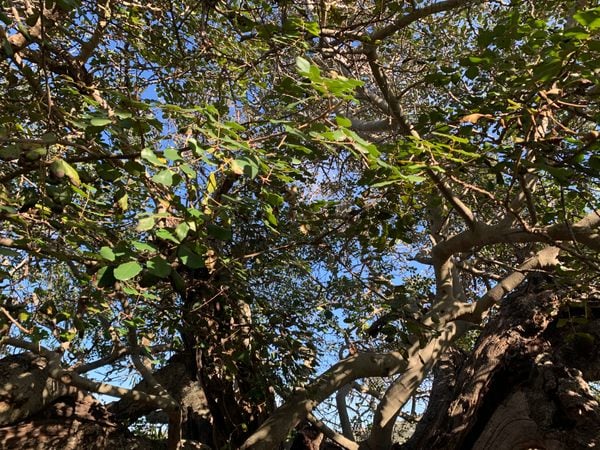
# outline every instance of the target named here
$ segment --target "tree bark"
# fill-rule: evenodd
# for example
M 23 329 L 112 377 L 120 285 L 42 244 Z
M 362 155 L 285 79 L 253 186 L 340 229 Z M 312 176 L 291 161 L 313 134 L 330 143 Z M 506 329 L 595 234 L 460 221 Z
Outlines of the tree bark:
M 166 450 L 166 443 L 148 439 L 133 435 L 129 430 L 114 421 L 114 416 L 99 402 L 92 397 L 79 392 L 75 395 L 69 395 L 58 398 L 41 410 L 26 419 L 13 424 L 0 427 L 0 448 L 34 450 L 73 450 L 93 448 L 124 448 L 136 450 Z M 19 409 L 18 405 L 14 405 L 15 409 Z
M 589 448 L 600 444 L 600 405 L 589 389 L 588 382 L 600 379 L 600 309 L 595 310 L 593 294 L 572 292 L 547 280 L 530 280 L 527 285 L 504 300 L 499 310 L 490 320 L 479 338 L 471 355 L 463 364 L 457 359 L 438 366 L 429 406 L 422 423 L 408 442 L 398 447 L 403 450 L 422 449 L 523 449 L 527 448 L 566 449 Z M 582 306 L 572 306 L 575 301 Z

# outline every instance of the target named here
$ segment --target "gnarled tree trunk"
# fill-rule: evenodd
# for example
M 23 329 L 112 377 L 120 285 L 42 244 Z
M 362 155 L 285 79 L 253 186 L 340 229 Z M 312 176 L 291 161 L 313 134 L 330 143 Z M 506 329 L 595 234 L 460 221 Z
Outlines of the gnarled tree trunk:
M 165 449 L 164 443 L 156 442 L 133 435 L 126 427 L 121 425 L 107 407 L 89 395 L 72 387 L 68 387 L 48 376 L 47 363 L 43 357 L 34 356 L 30 352 L 17 355 L 11 355 L 0 360 L 0 448 L 77 450 L 91 448 Z
M 600 314 L 592 307 L 596 299 L 589 293 L 577 293 L 549 284 L 540 286 L 530 283 L 524 288 L 508 297 L 484 329 L 470 357 L 465 360 L 459 356 L 448 357 L 438 365 L 429 407 L 411 439 L 399 448 L 404 449 L 452 449 L 503 450 L 536 448 L 551 449 L 568 449 L 591 448 L 600 445 L 600 405 L 590 390 L 588 382 L 600 379 Z

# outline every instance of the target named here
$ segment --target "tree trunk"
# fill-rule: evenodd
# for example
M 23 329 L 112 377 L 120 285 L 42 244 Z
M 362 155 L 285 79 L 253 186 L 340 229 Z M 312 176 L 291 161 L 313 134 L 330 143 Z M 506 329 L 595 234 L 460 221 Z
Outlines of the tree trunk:
M 403 450 L 416 449 L 448 449 L 504 450 L 537 448 L 544 449 L 575 449 L 592 448 L 600 445 L 600 405 L 590 390 L 588 382 L 600 379 L 600 309 L 594 308 L 595 300 L 591 293 L 576 293 L 551 285 L 530 282 L 527 286 L 505 299 L 499 311 L 492 317 L 479 338 L 470 357 L 463 362 L 458 357 L 447 358 L 437 367 L 430 405 L 414 434 L 408 442 L 398 447 Z

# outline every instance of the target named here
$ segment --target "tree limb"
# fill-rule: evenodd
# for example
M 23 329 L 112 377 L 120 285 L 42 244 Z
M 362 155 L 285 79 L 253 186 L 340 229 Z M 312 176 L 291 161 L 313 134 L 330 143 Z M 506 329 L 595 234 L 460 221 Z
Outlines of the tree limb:
M 466 222 L 470 229 L 475 229 L 475 217 L 470 208 L 466 205 L 457 197 L 453 194 L 451 190 L 435 172 L 430 169 L 426 170 L 427 175 L 431 178 L 442 194 L 457 212 Z
M 318 419 L 310 412 L 307 417 L 309 421 L 319 429 L 324 435 L 338 444 L 348 450 L 358 450 L 359 446 L 355 441 L 348 438 L 338 433 L 334 430 L 330 428 L 322 421 Z
M 68 370 L 61 367 L 59 354 L 32 342 L 23 341 L 15 338 L 4 338 L 0 340 L 0 345 L 7 345 L 24 349 L 47 358 L 50 376 L 66 385 L 71 385 L 84 390 L 121 398 L 127 397 L 143 403 L 147 403 L 153 405 L 157 408 L 172 410 L 178 408 L 178 404 L 170 397 L 148 394 L 147 393 L 115 386 L 106 383 L 93 381 L 83 377 L 73 370 Z
M 295 394 L 272 414 L 261 426 L 258 430 L 247 439 L 240 449 L 265 450 L 270 450 L 277 447 L 285 438 L 290 430 L 303 419 L 320 403 L 343 386 L 359 378 L 389 376 L 399 373 L 406 367 L 406 361 L 399 351 L 384 354 L 378 353 L 357 353 L 339 362 L 320 376 L 312 383 Z
M 408 14 L 402 16 L 397 19 L 391 24 L 376 30 L 369 35 L 372 41 L 382 40 L 392 35 L 411 24 L 420 19 L 434 14 L 478 3 L 482 0 L 475 1 L 471 0 L 447 0 L 441 2 L 435 3 L 415 10 Z
M 425 324 L 432 323 L 431 318 L 433 314 L 438 314 L 438 321 L 445 324 L 441 336 L 434 338 L 422 350 L 419 343 L 414 344 L 409 351 L 408 364 L 407 370 L 388 388 L 375 413 L 371 434 L 365 444 L 367 449 L 383 448 L 390 443 L 395 420 L 401 409 L 410 398 L 421 383 L 439 356 L 445 352 L 453 341 L 464 334 L 473 323 L 479 324 L 489 308 L 502 299 L 506 294 L 514 289 L 525 279 L 527 271 L 556 264 L 559 249 L 555 247 L 546 247 L 534 257 L 529 259 L 515 271 L 501 281 L 474 304 L 467 304 L 460 302 L 455 303 L 452 308 L 447 308 L 445 304 L 443 309 L 435 306 L 424 321 Z

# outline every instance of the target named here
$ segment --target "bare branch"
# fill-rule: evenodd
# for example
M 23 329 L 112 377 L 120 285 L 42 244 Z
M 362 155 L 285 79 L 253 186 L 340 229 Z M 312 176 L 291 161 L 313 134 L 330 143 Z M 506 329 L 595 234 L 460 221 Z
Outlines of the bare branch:
M 417 9 L 410 13 L 398 18 L 391 24 L 376 30 L 370 35 L 372 41 L 382 40 L 396 33 L 402 29 L 422 18 L 438 13 L 447 11 L 465 6 L 472 5 L 481 2 L 481 0 L 476 1 L 470 0 L 447 0 Z
M 167 391 L 155 378 L 150 368 L 142 360 L 141 350 L 137 340 L 137 334 L 134 328 L 130 328 L 128 334 L 128 338 L 131 351 L 131 358 L 136 368 L 153 391 L 161 396 L 170 397 Z
M 352 384 L 348 384 L 339 389 L 336 395 L 336 406 L 338 413 L 342 430 L 342 434 L 348 439 L 355 440 L 352 429 L 350 420 L 346 401 L 346 397 L 352 389 Z
M 436 244 L 432 250 L 432 255 L 434 262 L 442 263 L 457 253 L 467 252 L 477 247 L 502 243 L 521 243 L 546 242 L 550 244 L 556 241 L 571 241 L 575 240 L 594 250 L 600 249 L 600 235 L 597 230 L 600 225 L 600 211 L 593 211 L 572 226 L 562 223 L 545 227 L 533 228 L 528 231 L 520 228 L 511 228 L 501 221 L 498 225 L 490 226 L 481 224 L 477 226 L 475 230 L 467 230 Z
M 397 98 L 392 91 L 387 80 L 386 76 L 381 69 L 378 61 L 377 60 L 377 48 L 375 45 L 371 45 L 369 51 L 366 53 L 369 66 L 373 75 L 375 82 L 380 90 L 389 108 L 387 112 L 391 114 L 398 123 L 401 133 L 405 135 L 410 135 L 413 131 L 412 127 L 407 123 Z
M 393 125 L 392 121 L 388 119 L 384 119 L 372 121 L 363 121 L 356 119 L 351 119 L 352 124 L 351 126 L 354 131 L 361 132 L 373 132 L 388 131 L 393 129 Z
M 82 44 L 80 52 L 76 59 L 81 62 L 86 62 L 99 44 L 107 27 L 111 12 L 110 8 L 111 6 L 111 0 L 106 0 L 102 5 L 99 1 L 97 5 L 98 17 L 98 22 L 89 40 Z
M 320 376 L 312 383 L 295 394 L 272 414 L 251 437 L 241 446 L 241 450 L 247 449 L 260 450 L 271 450 L 284 440 L 290 429 L 302 420 L 320 403 L 343 386 L 359 378 L 388 376 L 392 376 L 399 373 L 406 367 L 406 363 L 400 352 L 391 352 L 386 354 L 376 353 L 357 353 L 339 362 Z
M 427 169 L 426 172 L 428 176 L 432 179 L 444 197 L 465 221 L 471 230 L 475 228 L 475 217 L 471 209 L 467 206 L 457 197 L 453 194 L 449 186 L 446 185 L 441 178 L 437 176 L 434 171 Z
M 112 363 L 127 355 L 129 351 L 126 347 L 119 346 L 114 346 L 110 354 L 107 356 L 83 365 L 73 367 L 73 370 L 78 373 L 81 374 L 88 372 Z
M 101 382 L 97 382 L 83 377 L 75 371 L 62 368 L 60 361 L 60 354 L 43 347 L 41 345 L 13 338 L 4 338 L 0 341 L 0 345 L 7 345 L 24 349 L 40 355 L 47 358 L 50 376 L 66 385 L 71 385 L 84 390 L 98 393 L 120 398 L 131 398 L 139 402 L 146 403 L 162 409 L 171 410 L 177 409 L 178 405 L 172 398 L 150 394 L 120 387 Z
M 17 328 L 24 333 L 29 334 L 31 334 L 31 330 L 29 330 L 20 324 L 9 312 L 6 308 L 2 307 L 0 307 L 0 311 L 4 314 L 9 321 L 14 324 Z
M 366 448 L 389 448 L 392 438 L 393 428 L 397 417 L 403 405 L 408 401 L 419 386 L 436 361 L 448 348 L 455 339 L 461 336 L 473 325 L 463 321 L 452 321 L 445 325 L 439 332 L 438 336 L 430 340 L 428 344 L 422 348 L 419 342 L 415 343 L 408 351 L 408 367 L 397 380 L 387 390 L 374 415 L 371 433 L 366 442 Z
M 312 413 L 309 413 L 307 417 L 310 422 L 314 425 L 326 436 L 341 446 L 348 450 L 358 450 L 359 446 L 355 441 L 349 439 L 330 428 L 323 422 L 315 417 Z

